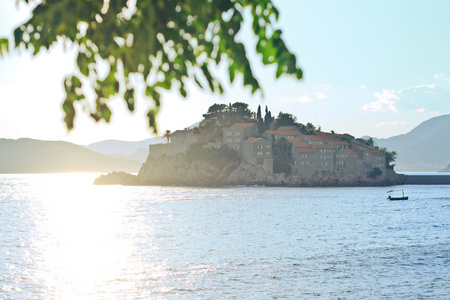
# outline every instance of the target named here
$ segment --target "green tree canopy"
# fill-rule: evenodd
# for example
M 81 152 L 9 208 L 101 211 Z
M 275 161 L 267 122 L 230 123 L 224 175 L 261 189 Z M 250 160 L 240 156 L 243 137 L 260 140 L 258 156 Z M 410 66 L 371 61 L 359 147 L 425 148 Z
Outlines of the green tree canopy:
M 368 137 L 370 138 L 366 139 L 367 143 L 372 147 L 375 147 L 375 142 L 373 138 L 372 137 Z
M 270 0 L 186 0 L 174 1 L 158 0 L 138 1 L 118 0 L 114 1 L 98 0 L 16 0 L 35 6 L 30 19 L 14 29 L 14 40 L 0 37 L 0 57 L 10 51 L 10 44 L 14 49 L 25 48 L 35 55 L 59 42 L 75 44 L 77 69 L 64 80 L 65 96 L 63 107 L 67 129 L 73 128 L 77 101 L 97 121 L 103 120 L 109 122 L 111 115 L 109 100 L 116 95 L 123 98 L 129 111 L 134 112 L 138 85 L 143 84 L 145 97 L 154 102 L 147 115 L 150 127 L 156 129 L 155 115 L 159 112 L 162 91 L 175 87 L 183 97 L 187 96 L 186 84 L 193 81 L 202 89 L 222 94 L 225 89 L 212 69 L 225 59 L 230 83 L 234 82 L 236 75 L 243 75 L 243 85 L 251 88 L 252 94 L 262 89 L 252 70 L 245 47 L 236 37 L 243 23 L 244 10 L 248 9 L 253 18 L 252 31 L 257 40 L 256 50 L 264 65 L 275 64 L 276 78 L 284 74 L 291 75 L 298 79 L 302 79 L 302 71 L 297 65 L 296 57 L 287 48 L 282 38 L 282 32 L 274 26 L 280 15 Z M 94 103 L 92 108 L 87 98 L 88 90 L 94 91 Z
M 226 112 L 228 106 L 225 104 L 212 104 L 208 109 L 207 113 L 202 115 L 205 119 L 209 119 L 210 118 Z
M 390 164 L 392 163 L 396 160 L 397 156 L 398 155 L 396 151 L 388 151 L 386 148 L 382 147 L 379 150 L 379 151 L 384 153 L 386 158 L 386 167 L 392 169 L 395 167 L 395 164 Z
M 291 114 L 287 113 L 280 112 L 275 120 L 275 127 L 277 128 L 281 126 L 291 126 L 296 125 L 297 119 L 296 117 Z
M 268 109 L 267 104 L 265 108 L 264 125 L 264 129 L 266 130 L 270 130 L 270 124 L 273 122 L 274 118 L 273 118 L 271 113 Z
M 314 134 L 314 131 L 316 131 L 316 127 L 310 122 L 308 122 L 305 126 L 305 134 Z

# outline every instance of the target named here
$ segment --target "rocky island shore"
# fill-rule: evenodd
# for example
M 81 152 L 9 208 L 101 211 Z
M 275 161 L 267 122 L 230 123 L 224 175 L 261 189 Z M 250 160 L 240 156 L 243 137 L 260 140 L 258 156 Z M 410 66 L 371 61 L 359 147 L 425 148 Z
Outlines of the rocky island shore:
M 146 185 L 179 186 L 212 187 L 244 185 L 249 186 L 255 185 L 272 186 L 301 187 L 343 187 L 366 186 L 382 186 L 402 184 L 405 182 L 405 176 L 397 173 L 391 170 L 387 170 L 385 177 L 371 178 L 367 176 L 342 174 L 341 172 L 334 172 L 326 171 L 319 173 L 307 178 L 299 174 L 271 173 L 266 171 L 261 167 L 255 166 L 245 161 L 233 163 L 229 163 L 224 166 L 220 166 L 207 162 L 198 161 L 186 162 L 185 155 L 180 154 L 175 156 L 163 156 L 158 159 L 149 159 L 142 166 L 138 174 L 134 175 L 123 172 L 114 172 L 101 176 L 95 180 L 94 184 L 99 185 Z

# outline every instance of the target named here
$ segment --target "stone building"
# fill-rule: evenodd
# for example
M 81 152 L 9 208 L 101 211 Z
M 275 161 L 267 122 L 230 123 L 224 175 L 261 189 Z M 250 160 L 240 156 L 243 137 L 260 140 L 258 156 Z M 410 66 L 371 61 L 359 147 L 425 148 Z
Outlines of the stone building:
M 249 138 L 243 143 L 243 147 L 242 158 L 246 161 L 251 163 L 254 165 L 261 165 L 266 172 L 273 172 L 273 160 L 272 143 L 267 140 L 263 138 Z
M 223 140 L 222 138 L 223 143 L 231 149 L 233 149 L 241 153 L 243 149 L 242 146 L 245 140 L 256 135 L 258 130 L 257 123 L 236 123 L 229 127 L 223 129 Z

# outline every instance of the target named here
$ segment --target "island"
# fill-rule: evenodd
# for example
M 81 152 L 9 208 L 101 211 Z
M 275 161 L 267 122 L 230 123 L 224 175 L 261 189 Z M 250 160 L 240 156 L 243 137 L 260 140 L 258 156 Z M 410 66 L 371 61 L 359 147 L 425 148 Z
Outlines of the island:
M 204 119 L 198 126 L 165 133 L 166 144 L 149 145 L 149 155 L 136 176 L 118 171 L 103 175 L 95 180 L 94 184 L 202 186 L 207 187 L 245 185 L 284 186 L 375 186 L 401 184 L 405 181 L 404 175 L 396 174 L 392 164 L 397 154 L 375 146 L 372 138 L 366 139 L 356 138 L 347 133 L 323 132 L 320 127 L 316 128 L 312 123 L 302 124 L 291 114 L 280 112 L 276 118 L 272 116 L 266 105 L 264 118 L 259 105 L 257 113 L 251 111 L 246 103 L 237 102 L 232 104 L 215 104 L 209 107 L 208 111 L 203 115 Z

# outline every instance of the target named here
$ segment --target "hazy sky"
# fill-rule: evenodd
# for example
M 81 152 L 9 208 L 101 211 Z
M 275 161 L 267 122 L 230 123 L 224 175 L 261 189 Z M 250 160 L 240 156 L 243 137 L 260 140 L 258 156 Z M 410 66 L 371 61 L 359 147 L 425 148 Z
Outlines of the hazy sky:
M 259 93 L 252 96 L 249 90 L 241 87 L 241 81 L 237 80 L 233 86 L 228 86 L 226 94 L 220 97 L 203 92 L 193 86 L 189 88 L 190 97 L 184 100 L 176 91 L 163 94 L 163 106 L 158 121 L 160 131 L 181 129 L 201 120 L 201 116 L 213 103 L 247 102 L 255 112 L 258 105 L 267 105 L 275 116 L 280 111 L 294 114 L 301 123 L 311 122 L 320 125 L 324 131 L 346 132 L 358 137 L 365 135 L 381 138 L 406 133 L 423 121 L 438 115 L 450 113 L 450 22 L 448 16 L 450 9 L 450 0 L 404 1 L 298 1 L 279 0 L 274 2 L 280 12 L 280 19 L 277 26 L 285 32 L 283 36 L 289 48 L 295 53 L 304 72 L 304 79 L 300 82 L 286 76 L 274 81 L 275 71 L 273 67 L 264 67 L 254 52 L 254 40 L 244 31 L 240 37 L 246 41 L 255 72 L 260 80 L 264 90 L 264 99 Z M 0 60 L 0 138 L 15 138 L 26 137 L 49 140 L 65 140 L 80 144 L 86 144 L 104 139 L 141 140 L 152 136 L 146 125 L 145 112 L 148 106 L 145 100 L 139 100 L 135 114 L 126 113 L 124 101 L 119 99 L 112 100 L 113 115 L 111 124 L 95 123 L 79 112 L 73 132 L 67 133 L 64 125 L 61 104 L 63 98 L 62 79 L 74 70 L 74 51 L 69 47 L 65 50 L 61 45 L 50 51 L 33 58 L 25 52 L 10 54 Z M 26 9 L 17 9 L 15 0 L 0 0 L 0 37 L 10 36 L 15 25 L 28 16 Z

